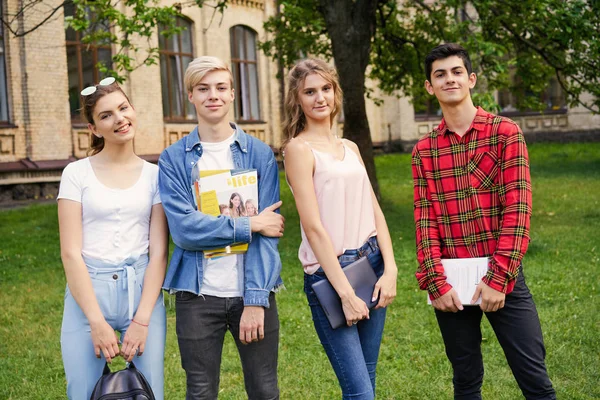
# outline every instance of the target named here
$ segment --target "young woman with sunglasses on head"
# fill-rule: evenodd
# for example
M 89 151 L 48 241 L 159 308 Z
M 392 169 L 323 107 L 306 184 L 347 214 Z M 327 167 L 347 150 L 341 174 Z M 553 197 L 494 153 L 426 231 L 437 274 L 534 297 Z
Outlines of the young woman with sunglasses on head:
M 342 104 L 342 95 L 335 70 L 321 60 L 308 59 L 299 62 L 290 70 L 285 104 L 284 135 L 287 139 L 283 146 L 286 176 L 293 193 L 301 222 L 302 240 L 298 255 L 304 268 L 304 287 L 317 333 L 333 367 L 342 390 L 342 399 L 369 400 L 374 399 L 376 367 L 386 315 L 386 308 L 396 296 L 397 269 L 387 224 L 372 189 L 357 146 L 352 141 L 337 138 L 331 129 Z M 375 286 L 372 296 L 377 305 L 372 311 L 355 293 L 342 268 L 365 255 L 379 279 Z M 328 280 L 340 297 L 347 325 L 336 329 L 332 329 L 311 285 L 322 280 Z
M 157 399 L 163 399 L 163 365 L 166 330 L 166 317 L 161 290 L 166 267 L 168 247 L 168 229 L 158 190 L 158 168 L 135 155 L 132 141 L 136 133 L 136 113 L 128 98 L 113 78 L 106 78 L 97 85 L 82 90 L 83 111 L 92 135 L 91 156 L 69 164 L 63 172 L 58 199 L 61 254 L 67 280 L 61 338 L 61 347 L 67 382 L 68 399 L 88 399 L 103 370 L 105 361 L 110 363 L 115 356 L 121 355 L 128 361 L 134 360 L 136 366 L 146 377 Z

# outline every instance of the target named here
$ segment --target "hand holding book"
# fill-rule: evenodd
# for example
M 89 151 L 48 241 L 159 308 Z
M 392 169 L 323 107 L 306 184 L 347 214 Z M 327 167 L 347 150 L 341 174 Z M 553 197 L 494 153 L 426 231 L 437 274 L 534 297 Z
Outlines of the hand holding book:
M 445 312 L 455 312 L 462 311 L 464 308 L 457 292 L 453 287 L 447 292 L 443 295 L 429 302 L 436 309 Z
M 284 222 L 285 220 L 283 216 L 275 212 L 282 204 L 282 200 L 276 203 L 267 207 L 258 215 L 251 218 L 251 229 L 253 233 L 259 233 L 264 236 L 271 237 L 279 237 L 283 236 L 284 226 Z
M 472 304 L 475 304 L 478 299 L 480 302 L 480 307 L 482 311 L 487 312 L 495 312 L 504 307 L 505 299 L 506 295 L 490 287 L 486 284 L 484 282 L 480 282 L 478 285 L 472 300 Z
M 198 210 L 206 214 L 216 217 L 222 215 L 231 218 L 247 217 L 254 218 L 257 214 L 259 207 L 257 203 L 258 195 L 258 182 L 257 171 L 252 169 L 246 170 L 198 170 L 195 165 L 192 172 L 193 179 L 192 188 Z M 248 243 L 234 243 L 232 245 L 204 252 L 205 258 L 213 258 L 233 254 L 241 254 L 246 252 L 248 248 Z
M 481 293 L 483 288 L 480 285 L 486 285 L 481 281 L 487 272 L 489 259 L 486 257 L 479 257 L 477 258 L 441 259 L 447 281 L 452 287 L 452 289 L 438 298 L 432 301 L 428 298 L 428 302 L 434 306 L 437 310 L 448 312 L 456 312 L 463 309 L 463 306 L 472 306 L 480 304 L 482 301 Z

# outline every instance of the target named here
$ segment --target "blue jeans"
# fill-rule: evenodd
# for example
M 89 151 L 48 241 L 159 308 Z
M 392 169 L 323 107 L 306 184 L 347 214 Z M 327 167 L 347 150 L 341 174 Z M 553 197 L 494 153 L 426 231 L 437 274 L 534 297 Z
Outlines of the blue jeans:
M 345 325 L 335 330 L 331 328 L 326 315 L 320 305 L 311 285 L 327 277 L 320 267 L 313 275 L 305 274 L 304 288 L 311 310 L 315 328 L 338 379 L 342 392 L 342 399 L 365 400 L 375 399 L 375 388 L 376 368 L 386 315 L 386 308 L 370 310 L 370 318 L 361 321 L 349 327 Z M 342 268 L 366 255 L 377 276 L 381 277 L 384 271 L 383 259 L 375 236 L 358 249 L 348 250 L 338 258 Z
M 89 323 L 85 315 L 73 297 L 67 285 L 65 296 L 64 311 L 61 332 L 61 349 L 67 384 L 67 396 L 71 400 L 89 399 L 96 383 L 102 374 L 105 362 L 103 354 L 100 359 L 95 356 Z M 132 312 L 134 315 L 140 301 L 145 270 L 148 262 L 148 256 L 144 255 L 137 260 L 130 260 L 118 266 L 105 264 L 96 260 L 85 260 L 89 270 L 95 295 L 103 315 L 109 325 L 120 333 L 122 339 L 130 324 L 130 305 L 129 295 L 131 290 L 133 306 Z M 164 368 L 164 350 L 166 334 L 166 313 L 161 292 L 154 307 L 149 325 L 149 330 L 143 355 L 134 357 L 134 363 L 148 381 L 157 400 L 163 400 Z

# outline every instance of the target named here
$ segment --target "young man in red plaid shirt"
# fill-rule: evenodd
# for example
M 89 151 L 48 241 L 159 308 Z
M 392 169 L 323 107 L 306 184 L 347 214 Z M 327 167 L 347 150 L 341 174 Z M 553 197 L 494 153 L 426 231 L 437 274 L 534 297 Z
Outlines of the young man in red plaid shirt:
M 481 319 L 484 311 L 493 328 L 519 386 L 526 399 L 555 399 L 556 395 L 547 374 L 544 361 L 545 351 L 538 314 L 523 275 L 521 261 L 528 247 L 531 209 L 531 189 L 527 149 L 523 135 L 517 124 L 508 119 L 491 114 L 473 105 L 470 93 L 476 82 L 468 54 L 464 48 L 455 44 L 443 44 L 432 50 L 426 58 L 425 64 L 427 77 L 425 84 L 427 91 L 438 99 L 444 118 L 438 127 L 419 141 L 413 150 L 412 163 L 414 182 L 414 210 L 419 268 L 416 274 L 421 289 L 428 291 L 454 373 L 453 379 L 455 399 L 481 399 L 481 388 L 484 372 L 481 351 Z M 480 306 L 463 306 L 455 289 L 447 282 L 441 259 L 460 259 L 488 257 L 487 273 L 478 285 L 471 303 L 481 298 Z

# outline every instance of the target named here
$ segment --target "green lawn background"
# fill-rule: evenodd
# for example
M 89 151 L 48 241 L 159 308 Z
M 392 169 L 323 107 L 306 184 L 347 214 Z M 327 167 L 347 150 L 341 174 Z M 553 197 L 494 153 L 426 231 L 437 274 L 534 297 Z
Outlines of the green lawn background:
M 600 256 L 600 143 L 573 143 L 569 144 L 534 144 L 529 146 L 534 199 L 530 246 L 524 261 L 525 274 L 539 311 L 547 349 L 547 366 L 560 399 L 600 399 L 600 326 L 598 292 Z M 56 208 L 54 204 L 0 211 L 0 399 L 65 399 L 65 382 L 59 342 L 65 279 L 60 260 Z M 448 399 L 452 398 L 451 371 L 432 310 L 426 305 L 424 293 L 418 291 L 414 273 L 416 267 L 412 207 L 412 183 L 409 154 L 380 155 L 376 160 L 378 175 L 383 197 L 382 205 L 391 231 L 399 273 L 397 298 L 389 309 L 378 369 L 378 399 Z M 302 269 L 296 258 L 300 235 L 298 218 L 289 189 L 282 178 L 282 212 L 286 217 L 286 233 L 280 244 L 286 290 L 277 295 L 281 325 L 279 374 L 282 399 L 336 399 L 341 397 L 335 377 L 316 336 L 302 289 Z M 483 394 L 485 399 L 511 400 L 522 398 L 491 328 L 486 320 L 483 324 L 483 347 L 486 370 Z M 174 300 L 167 296 L 168 330 L 165 366 L 166 399 L 183 399 L 185 395 L 185 377 L 180 364 L 175 332 Z M 220 399 L 244 399 L 245 395 L 239 360 L 232 341 L 228 336 L 225 344 Z

